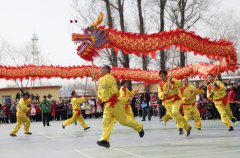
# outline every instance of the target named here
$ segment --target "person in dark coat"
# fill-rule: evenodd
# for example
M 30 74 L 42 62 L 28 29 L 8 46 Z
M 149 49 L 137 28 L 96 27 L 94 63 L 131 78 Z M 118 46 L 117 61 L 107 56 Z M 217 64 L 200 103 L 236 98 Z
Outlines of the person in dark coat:
M 147 90 L 144 90 L 144 92 L 141 96 L 140 105 L 142 106 L 142 110 L 143 116 L 142 121 L 145 121 L 146 116 L 148 116 L 148 120 L 151 121 L 151 117 L 149 104 L 150 98 L 150 94 L 145 91 Z

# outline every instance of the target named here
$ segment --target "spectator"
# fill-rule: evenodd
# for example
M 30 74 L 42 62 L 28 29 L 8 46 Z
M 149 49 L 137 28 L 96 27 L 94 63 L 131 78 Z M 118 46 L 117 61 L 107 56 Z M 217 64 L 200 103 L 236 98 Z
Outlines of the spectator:
M 31 114 L 31 121 L 36 121 L 36 108 L 34 104 L 31 106 L 30 116 Z
M 91 106 L 88 102 L 88 100 L 86 100 L 85 103 L 85 114 L 86 118 L 89 118 L 87 117 L 92 118 L 91 107 Z
M 5 123 L 9 123 L 11 112 L 10 114 L 10 109 L 8 104 L 4 104 L 3 109 L 5 117 Z
M 140 103 L 142 107 L 143 118 L 142 121 L 145 121 L 146 116 L 148 116 L 148 120 L 151 121 L 151 116 L 149 107 L 150 95 L 150 94 L 145 91 L 147 90 L 144 90 L 144 92 L 141 96 L 141 103 Z M 145 104 L 146 104 L 146 106 L 142 106 Z
M 41 121 L 42 121 L 42 119 L 41 110 L 39 106 L 39 102 L 37 100 L 34 105 L 35 105 L 36 111 L 36 122 Z
M 47 126 L 50 126 L 49 121 L 50 121 L 50 117 L 51 103 L 52 102 L 48 101 L 46 96 L 43 96 L 43 100 L 40 104 L 40 108 L 42 113 L 43 119 L 42 117 L 43 122 L 43 126 L 45 126 L 47 123 Z
M 239 101 L 240 101 L 240 81 L 238 81 L 237 87 L 236 100 Z
M 55 117 L 55 107 L 57 106 L 56 101 L 52 100 L 51 105 L 51 116 L 50 120 L 56 120 Z
M 4 123 L 4 113 L 3 108 L 1 103 L 0 105 L 0 123 Z
M 96 116 L 96 108 L 95 103 L 93 99 L 89 99 L 88 103 L 91 107 L 91 118 L 92 118 Z
M 131 100 L 131 105 L 134 116 L 135 118 L 138 114 L 136 106 L 136 96 L 133 96 Z
M 100 117 L 102 117 L 103 110 L 101 109 L 103 109 L 101 105 L 96 103 L 95 101 L 95 103 L 97 108 L 96 112 L 97 114 L 97 118 Z
M 55 118 L 57 121 L 61 120 L 61 112 L 62 110 L 61 101 L 59 100 L 56 105 L 55 108 Z
M 16 123 L 16 115 L 17 109 L 17 105 L 16 101 L 13 101 L 11 106 L 10 109 L 11 114 L 10 119 L 11 124 L 12 123 Z
M 236 105 L 235 101 L 236 103 L 236 98 L 237 92 L 236 94 L 237 89 L 235 88 L 234 88 L 233 84 L 230 84 L 230 88 L 228 94 L 228 100 L 230 104 L 230 105 L 232 112 L 235 107 Z

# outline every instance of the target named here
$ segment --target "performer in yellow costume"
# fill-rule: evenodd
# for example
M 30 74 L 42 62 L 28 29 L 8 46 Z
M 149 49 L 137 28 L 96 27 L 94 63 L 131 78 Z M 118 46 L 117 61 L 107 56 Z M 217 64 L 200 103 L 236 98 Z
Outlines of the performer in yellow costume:
M 99 142 L 98 140 L 97 143 L 99 146 L 103 146 L 107 148 L 110 147 L 109 139 L 114 125 L 115 118 L 122 125 L 127 126 L 132 128 L 136 131 L 138 132 L 140 137 L 143 137 L 144 135 L 143 125 L 135 120 L 130 117 L 132 116 L 127 115 L 125 108 L 125 101 L 119 97 L 119 94 L 117 85 L 116 81 L 112 75 L 110 75 L 111 68 L 106 65 L 102 67 L 101 72 L 101 76 L 103 76 L 99 79 L 98 94 L 99 101 L 104 104 L 104 108 L 102 126 L 102 134 Z
M 71 94 L 72 96 L 71 102 L 72 106 L 72 110 L 73 116 L 69 119 L 66 120 L 62 125 L 63 128 L 66 128 L 64 127 L 77 121 L 78 121 L 80 125 L 85 129 L 83 130 L 86 130 L 90 128 L 85 122 L 83 117 L 81 113 L 80 106 L 81 103 L 85 102 L 85 98 L 84 97 L 78 98 L 77 93 L 74 91 L 73 90 Z
M 232 114 L 229 103 L 228 104 L 228 99 L 226 95 L 226 88 L 224 84 L 220 81 L 215 81 L 213 74 L 208 74 L 207 78 L 209 82 L 209 84 L 207 88 L 207 98 L 213 101 L 221 117 L 222 122 L 228 127 L 229 131 L 233 131 L 234 129 L 231 122 L 232 119 L 232 122 L 235 122 L 235 120 Z
M 132 107 L 131 107 L 129 98 L 134 96 L 137 92 L 138 91 L 129 91 L 129 89 L 127 87 L 127 82 L 126 80 L 122 80 L 121 83 L 121 87 L 119 92 L 121 99 L 122 100 L 126 103 L 125 104 L 126 113 L 134 119 L 134 115 L 132 109 Z
M 15 137 L 17 133 L 23 124 L 24 126 L 24 133 L 28 135 L 30 135 L 33 133 L 29 132 L 30 123 L 30 119 L 29 119 L 26 114 L 30 109 L 30 105 L 32 101 L 31 97 L 33 96 L 28 94 L 30 93 L 25 92 L 27 93 L 23 93 L 22 97 L 18 103 L 16 116 L 17 118 L 17 122 L 15 126 L 11 132 L 10 135 L 11 136 Z
M 182 81 L 183 86 L 179 89 L 179 96 L 181 97 L 183 109 L 184 117 L 187 121 L 190 121 L 192 118 L 193 116 L 195 123 L 195 127 L 196 129 L 201 130 L 201 119 L 199 111 L 196 104 L 196 95 L 198 94 L 202 94 L 203 92 L 199 87 L 198 89 L 192 85 L 189 84 L 188 78 L 183 78 Z
M 159 83 L 158 88 L 158 95 L 159 99 L 163 101 L 163 105 L 165 106 L 166 110 L 166 115 L 161 119 L 165 122 L 168 121 L 170 117 L 172 117 L 176 124 L 178 129 L 179 129 L 179 135 L 183 134 L 183 127 L 187 132 L 187 136 L 189 136 L 190 135 L 191 127 L 186 120 L 181 114 L 180 112 L 181 100 L 178 94 L 179 94 L 179 91 L 178 90 L 181 86 L 181 81 L 179 81 L 173 78 L 173 80 L 171 77 L 167 77 L 167 71 L 165 70 L 161 70 L 159 73 L 159 75 L 162 81 Z

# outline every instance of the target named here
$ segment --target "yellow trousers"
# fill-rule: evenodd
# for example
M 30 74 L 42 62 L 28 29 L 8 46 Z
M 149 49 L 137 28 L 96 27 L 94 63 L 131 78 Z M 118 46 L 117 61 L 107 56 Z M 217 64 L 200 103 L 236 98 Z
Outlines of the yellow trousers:
M 88 127 L 88 126 L 85 122 L 83 116 L 80 114 L 79 116 L 76 112 L 74 115 L 73 113 L 73 116 L 65 121 L 63 124 L 63 126 L 66 126 L 75 122 L 76 121 L 80 122 L 79 123 L 84 129 Z
M 134 116 L 131 105 L 130 104 L 129 102 L 127 105 L 127 109 L 125 104 L 125 107 L 126 111 L 127 115 L 128 115 L 134 119 Z
M 231 108 L 229 103 L 227 103 L 226 108 L 227 115 L 228 115 L 230 119 L 234 118 Z
M 197 107 L 197 105 L 184 105 L 183 109 L 184 117 L 186 120 L 186 121 L 190 121 L 193 117 L 194 118 L 195 126 L 195 128 L 201 128 L 201 119 L 199 111 Z
M 172 119 L 174 120 L 176 124 L 178 129 L 183 128 L 187 131 L 189 131 L 190 127 L 190 126 L 186 120 L 182 115 L 179 110 L 180 110 L 181 102 L 179 99 L 178 101 L 172 102 L 164 103 L 164 105 L 166 109 L 166 115 L 161 119 L 165 122 L 167 122 L 170 118 L 174 118 Z
M 30 119 L 25 115 L 27 114 L 21 114 L 17 112 L 16 116 L 17 118 L 17 122 L 15 126 L 11 132 L 11 134 L 17 134 L 17 133 L 21 127 L 23 124 L 24 126 L 24 133 L 28 133 L 29 131 L 30 123 Z
M 110 136 L 113 128 L 115 119 L 122 125 L 125 126 L 133 128 L 135 131 L 139 132 L 143 129 L 143 125 L 135 120 L 136 119 L 132 119 L 132 117 L 128 115 L 125 108 L 124 103 L 120 100 L 112 107 L 109 106 L 109 103 L 106 103 L 104 108 L 102 124 L 102 134 L 100 140 L 110 141 L 109 140 Z
M 166 124 L 168 122 L 171 117 L 170 115 L 171 113 L 171 107 L 167 108 L 165 107 L 167 106 L 163 105 L 164 106 L 166 110 L 166 114 L 162 117 L 162 122 L 163 120 Z
M 232 127 L 231 119 L 230 121 L 231 117 L 229 116 L 232 116 L 230 106 L 227 104 L 226 106 L 220 102 L 214 102 L 215 106 L 219 113 L 221 117 L 221 121 L 229 128 L 231 125 Z

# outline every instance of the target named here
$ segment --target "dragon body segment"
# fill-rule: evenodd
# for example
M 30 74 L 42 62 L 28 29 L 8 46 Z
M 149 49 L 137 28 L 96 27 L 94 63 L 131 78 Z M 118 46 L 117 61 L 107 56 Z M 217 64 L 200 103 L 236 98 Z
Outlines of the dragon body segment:
M 160 33 L 148 34 L 141 34 L 126 32 L 118 31 L 115 29 L 109 28 L 105 28 L 102 26 L 97 26 L 101 23 L 103 16 L 101 13 L 96 21 L 88 27 L 84 29 L 84 33 L 80 34 L 74 33 L 72 36 L 72 40 L 77 43 L 79 43 L 77 50 L 79 55 L 86 60 L 93 60 L 94 56 L 98 56 L 97 51 L 106 48 L 112 48 L 116 50 L 116 51 L 121 50 L 126 53 L 131 54 L 136 54 L 137 56 L 150 54 L 155 58 L 156 51 L 170 48 L 171 46 L 180 47 L 182 51 L 191 51 L 195 54 L 206 56 L 212 59 L 217 58 L 231 69 L 231 71 L 234 66 L 236 70 L 237 58 L 237 54 L 232 42 L 224 40 L 215 41 L 211 41 L 207 38 L 203 38 L 197 35 L 193 32 L 178 29 L 170 31 L 165 31 Z M 92 58 L 89 58 L 90 55 Z

